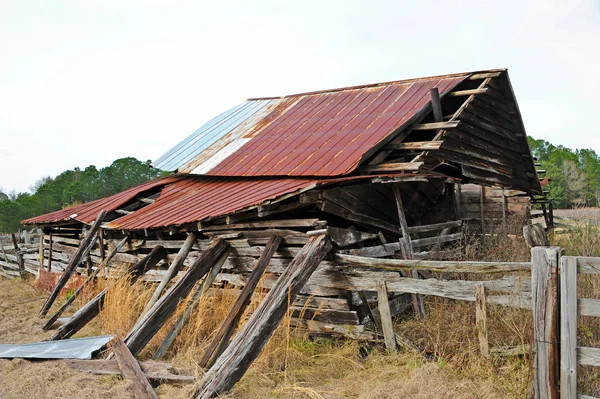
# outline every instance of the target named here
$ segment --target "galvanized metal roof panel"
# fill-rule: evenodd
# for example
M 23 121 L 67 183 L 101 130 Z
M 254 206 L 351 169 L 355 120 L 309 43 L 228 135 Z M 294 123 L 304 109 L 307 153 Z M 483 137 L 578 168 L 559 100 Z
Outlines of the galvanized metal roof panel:
M 91 359 L 93 354 L 111 341 L 113 336 L 98 336 L 96 337 L 90 337 L 52 341 L 48 341 L 24 344 L 0 344 L 0 358 L 17 358 L 40 359 Z
M 278 103 L 280 99 L 247 101 L 234 107 L 209 121 L 154 162 L 152 166 L 162 170 L 190 173 L 195 165 L 194 159 L 205 153 L 203 159 L 210 160 L 209 156 L 204 152 L 215 153 L 214 145 L 218 148 L 223 148 L 246 130 L 250 129 L 271 111 L 272 107 Z M 230 134 L 240 130 L 240 134 L 231 138 Z
M 429 89 L 437 87 L 442 95 L 453 88 L 470 74 L 459 74 L 384 83 L 293 95 L 274 99 L 253 99 L 235 107 L 207 123 L 152 164 L 164 170 L 176 170 L 180 172 L 218 176 L 340 176 L 351 173 L 371 150 L 382 143 L 389 135 L 407 125 L 429 102 Z

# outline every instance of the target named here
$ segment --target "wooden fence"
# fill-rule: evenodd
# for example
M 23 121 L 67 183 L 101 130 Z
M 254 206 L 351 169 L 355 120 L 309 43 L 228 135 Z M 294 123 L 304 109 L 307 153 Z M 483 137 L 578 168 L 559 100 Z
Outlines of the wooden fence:
M 577 365 L 583 365 L 600 367 L 600 348 L 581 347 L 577 345 L 578 323 L 579 316 L 585 316 L 600 317 L 600 299 L 578 298 L 578 274 L 600 274 L 600 258 L 566 256 L 561 258 L 560 267 L 560 316 L 561 320 L 560 337 L 561 350 L 560 363 L 560 383 L 561 399 L 595 399 L 590 396 L 582 395 L 577 393 Z

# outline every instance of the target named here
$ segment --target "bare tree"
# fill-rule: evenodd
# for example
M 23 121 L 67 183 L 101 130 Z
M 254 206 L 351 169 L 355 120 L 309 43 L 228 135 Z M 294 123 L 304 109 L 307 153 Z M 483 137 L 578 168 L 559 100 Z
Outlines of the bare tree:
M 570 160 L 564 160 L 562 167 L 562 171 L 567 190 L 566 197 L 570 205 L 577 207 L 581 207 L 586 205 L 587 190 L 588 186 L 587 176 L 585 172 L 579 170 L 575 162 Z

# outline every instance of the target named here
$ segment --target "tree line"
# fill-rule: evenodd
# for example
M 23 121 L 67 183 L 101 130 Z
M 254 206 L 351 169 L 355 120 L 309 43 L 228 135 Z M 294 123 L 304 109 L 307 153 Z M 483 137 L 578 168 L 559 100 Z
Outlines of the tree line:
M 164 175 L 165 173 L 157 169 L 151 168 L 149 160 L 144 162 L 131 157 L 115 160 L 111 165 L 99 169 L 92 165 L 84 169 L 76 168 L 64 172 L 54 178 L 48 176 L 39 180 L 30 187 L 30 192 L 15 192 L 5 193 L 0 188 L 0 232 L 14 232 L 23 227 L 20 223 L 21 220 L 112 195 Z
M 546 170 L 546 175 L 549 179 L 549 185 L 543 188 L 549 191 L 549 197 L 553 199 L 556 208 L 568 208 L 600 205 L 600 159 L 597 153 L 591 149 L 580 149 L 573 150 L 560 145 L 556 146 L 544 140 L 537 140 L 529 137 L 528 142 L 534 156 L 541 165 L 536 168 Z

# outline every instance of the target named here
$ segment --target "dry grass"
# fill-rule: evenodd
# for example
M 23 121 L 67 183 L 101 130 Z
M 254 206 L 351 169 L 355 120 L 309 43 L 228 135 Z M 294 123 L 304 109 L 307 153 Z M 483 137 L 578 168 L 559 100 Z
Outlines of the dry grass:
M 407 317 L 396 321 L 396 330 L 428 353 L 432 360 L 427 361 L 412 353 L 389 354 L 377 346 L 366 346 L 353 341 L 311 340 L 302 329 L 291 327 L 288 315 L 245 376 L 226 398 L 393 398 L 407 396 L 419 398 L 523 398 L 529 393 L 531 374 L 531 356 L 506 358 L 494 355 L 488 360 L 480 358 L 475 323 L 474 304 L 431 297 L 426 301 L 427 315 L 425 321 Z M 71 397 L 65 393 L 79 392 L 83 398 L 128 397 L 127 384 L 117 377 L 92 376 L 67 369 L 58 364 L 0 361 L 0 398 L 30 397 L 49 398 Z M 190 321 L 164 360 L 179 366 L 195 370 L 200 378 L 203 372 L 194 368 L 236 299 L 236 292 L 225 290 L 208 294 L 202 298 Z M 0 342 L 28 342 L 47 338 L 36 315 L 45 297 L 36 292 L 25 282 L 0 280 Z M 124 337 L 134 324 L 155 286 L 139 282 L 131 286 L 125 277 L 116 281 L 108 293 L 100 317 L 80 332 L 79 336 L 118 332 Z M 438 251 L 437 256 L 444 259 L 521 261 L 529 259 L 529 251 L 521 238 L 506 234 L 515 226 L 502 226 L 496 232 L 481 239 L 464 242 L 462 251 L 452 250 Z M 497 306 L 488 306 L 488 320 L 491 346 L 524 346 L 532 341 L 531 312 Z M 566 248 L 569 255 L 598 255 L 600 231 L 592 229 L 554 237 L 553 242 Z M 600 320 L 581 320 L 579 343 L 600 347 Z M 596 369 L 580 368 L 581 392 L 598 396 L 600 392 L 600 380 Z M 140 355 L 143 360 L 151 357 L 173 323 L 187 305 L 188 297 Z M 161 398 L 189 398 L 194 388 L 190 386 L 163 385 L 156 389 Z M 583 296 L 600 298 L 600 280 L 584 279 L 579 283 Z M 246 314 L 242 319 L 242 325 L 265 294 L 257 291 Z M 463 275 L 450 277 L 469 278 Z

